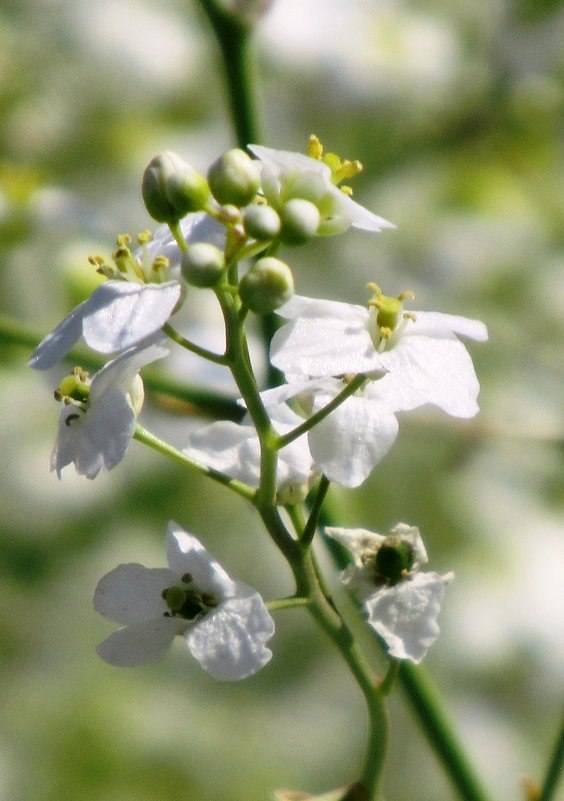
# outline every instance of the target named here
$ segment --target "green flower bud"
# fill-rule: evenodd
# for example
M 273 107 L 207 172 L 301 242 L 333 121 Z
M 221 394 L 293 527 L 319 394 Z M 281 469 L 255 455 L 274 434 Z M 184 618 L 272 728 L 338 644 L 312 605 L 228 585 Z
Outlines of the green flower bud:
M 299 198 L 293 198 L 286 203 L 281 211 L 282 229 L 281 238 L 284 243 L 291 245 L 299 245 L 304 244 L 310 240 L 317 232 L 320 224 L 320 213 L 317 207 L 309 201 Z
M 198 287 L 211 287 L 218 283 L 222 275 L 225 268 L 225 260 L 223 252 L 218 248 L 210 243 L 191 243 L 187 252 L 183 254 L 181 263 L 183 276 L 188 283 Z
M 145 170 L 142 181 L 142 194 L 147 210 L 152 217 L 159 222 L 172 223 L 176 222 L 190 212 L 201 210 L 205 208 L 210 198 L 210 191 L 206 179 L 176 154 L 170 151 L 166 151 L 153 158 Z
M 387 537 L 382 544 L 376 554 L 375 561 L 375 566 L 377 574 L 387 579 L 392 584 L 396 584 L 402 579 L 404 572 L 408 572 L 413 567 L 414 561 L 414 555 L 412 546 L 408 542 L 404 541 L 397 537 Z
M 281 228 L 281 221 L 279 216 L 275 210 L 271 207 L 263 204 L 251 204 L 245 210 L 243 214 L 243 224 L 248 235 L 258 240 L 268 240 L 276 238 L 280 232 Z
M 293 277 L 290 268 L 284 262 L 272 257 L 266 257 L 258 260 L 243 277 L 240 283 L 240 297 L 247 307 L 257 313 L 270 313 L 281 306 L 290 299 L 294 291 Z
M 243 150 L 233 149 L 228 151 L 212 164 L 208 172 L 208 180 L 213 195 L 220 204 L 232 204 L 239 207 L 248 205 L 255 197 L 260 186 L 261 173 L 258 162 L 252 160 Z

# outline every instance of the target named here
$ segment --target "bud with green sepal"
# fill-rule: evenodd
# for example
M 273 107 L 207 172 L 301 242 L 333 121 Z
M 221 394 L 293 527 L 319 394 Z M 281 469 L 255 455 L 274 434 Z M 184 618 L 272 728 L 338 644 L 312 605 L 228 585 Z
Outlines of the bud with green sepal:
M 306 243 L 310 240 L 317 234 L 321 220 L 321 216 L 318 207 L 311 202 L 307 200 L 299 198 L 293 198 L 286 203 L 280 211 L 280 215 L 282 223 L 282 229 L 280 234 L 280 238 L 285 244 L 292 245 L 301 245 Z
M 159 222 L 173 224 L 189 213 L 209 209 L 211 197 L 210 189 L 206 179 L 172 151 L 166 151 L 153 158 L 145 170 L 142 181 L 142 194 L 147 210 L 152 217 Z
M 294 290 L 293 274 L 287 264 L 273 257 L 264 257 L 257 261 L 242 278 L 239 289 L 241 299 L 245 305 L 254 312 L 261 314 L 269 313 L 277 309 L 285 303 L 292 297 Z
M 256 203 L 248 206 L 243 213 L 243 222 L 245 230 L 249 236 L 260 241 L 270 240 L 274 239 L 279 235 L 282 223 L 278 214 L 273 208 L 263 203 L 262 204 Z
M 208 171 L 208 180 L 213 196 L 221 205 L 232 204 L 239 207 L 246 206 L 254 200 L 260 187 L 261 176 L 259 164 L 254 161 L 241 149 L 233 149 L 228 151 L 212 164 Z
M 218 248 L 210 243 L 199 242 L 190 245 L 187 252 L 183 254 L 181 263 L 183 276 L 188 283 L 201 288 L 214 287 L 220 280 L 226 267 L 224 253 Z

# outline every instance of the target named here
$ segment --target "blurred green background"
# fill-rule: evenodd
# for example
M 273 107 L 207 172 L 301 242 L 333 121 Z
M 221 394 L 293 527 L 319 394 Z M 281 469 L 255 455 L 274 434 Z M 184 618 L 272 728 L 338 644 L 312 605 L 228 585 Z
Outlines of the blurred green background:
M 416 307 L 478 317 L 489 325 L 490 343 L 470 346 L 482 385 L 480 417 L 461 423 L 429 410 L 402 419 L 397 445 L 361 489 L 331 494 L 340 523 L 382 530 L 400 520 L 420 526 L 435 570 L 456 570 L 441 616 L 442 634 L 427 658 L 475 764 L 499 799 L 520 798 L 519 776 L 541 776 L 560 720 L 564 666 L 562 395 L 564 272 L 563 230 L 564 8 L 557 0 L 441 0 L 275 0 L 256 34 L 265 145 L 303 151 L 311 131 L 340 156 L 362 160 L 366 173 L 355 183 L 355 199 L 397 224 L 397 230 L 373 236 L 354 231 L 289 253 L 299 293 L 365 303 L 367 281 L 377 281 L 388 295 L 412 288 Z M 60 483 L 48 468 L 59 410 L 51 396 L 63 369 L 44 376 L 25 368 L 29 351 L 0 344 L 2 456 L 0 470 L 0 797 L 3 801 L 265 801 L 276 787 L 322 791 L 354 779 L 364 748 L 365 724 L 362 700 L 337 655 L 301 609 L 278 613 L 273 662 L 254 678 L 231 686 L 213 682 L 177 643 L 170 657 L 155 666 L 130 671 L 111 668 L 96 657 L 94 647 L 113 627 L 94 613 L 90 601 L 98 578 L 122 561 L 163 565 L 165 522 L 171 517 L 201 538 L 228 569 L 272 599 L 291 590 L 289 573 L 244 502 L 133 444 L 122 465 L 91 482 L 67 469 Z M 196 0 L 4 0 L 0 7 L 0 312 L 45 334 L 89 289 L 88 253 L 110 253 L 117 234 L 150 226 L 138 190 L 143 167 L 158 150 L 173 149 L 201 170 L 233 143 L 216 47 Z M 392 746 L 386 777 L 386 801 L 448 801 L 453 793 L 399 694 L 392 702 Z M 169 424 L 150 402 L 141 420 L 181 444 L 191 418 L 177 414 Z

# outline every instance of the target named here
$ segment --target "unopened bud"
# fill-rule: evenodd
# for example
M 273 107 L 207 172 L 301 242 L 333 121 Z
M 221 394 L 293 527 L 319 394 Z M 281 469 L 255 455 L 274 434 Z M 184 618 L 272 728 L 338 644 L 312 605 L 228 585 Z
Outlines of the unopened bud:
M 275 210 L 271 207 L 263 204 L 251 204 L 245 210 L 243 214 L 243 221 L 245 229 L 248 235 L 258 240 L 268 240 L 276 238 L 280 232 L 281 228 L 281 221 L 279 216 Z
M 253 161 L 242 149 L 231 149 L 224 154 L 209 168 L 208 175 L 209 185 L 214 196 L 220 204 L 232 204 L 239 207 L 248 205 L 255 197 L 260 186 L 261 172 L 257 161 Z
M 281 211 L 282 228 L 281 237 L 282 241 L 291 245 L 299 245 L 304 244 L 310 240 L 317 232 L 320 224 L 320 212 L 314 204 L 307 200 L 299 198 L 293 198 L 286 203 Z
M 243 302 L 248 308 L 257 313 L 269 313 L 280 307 L 292 297 L 294 290 L 293 278 L 290 268 L 284 262 L 272 257 L 266 257 L 258 260 L 243 277 L 240 283 L 240 295 Z
M 145 170 L 142 181 L 142 194 L 147 210 L 152 217 L 159 222 L 170 223 L 176 222 L 188 213 L 204 209 L 209 201 L 210 197 L 210 191 L 206 179 L 176 154 L 170 151 L 166 151 L 153 158 Z
M 225 268 L 225 258 L 223 252 L 215 246 L 209 243 L 191 243 L 187 252 L 183 254 L 181 263 L 183 276 L 188 283 L 198 287 L 212 287 L 219 281 Z

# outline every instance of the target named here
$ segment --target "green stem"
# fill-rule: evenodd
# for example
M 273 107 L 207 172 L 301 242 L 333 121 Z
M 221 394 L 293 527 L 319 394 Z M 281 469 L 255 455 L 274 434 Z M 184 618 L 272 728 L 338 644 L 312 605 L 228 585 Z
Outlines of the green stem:
M 323 475 L 320 480 L 316 495 L 310 510 L 309 516 L 306 524 L 303 530 L 300 540 L 302 546 L 306 547 L 310 545 L 312 541 L 318 525 L 320 513 L 330 485 L 330 481 Z
M 557 786 L 562 777 L 562 769 L 564 761 L 564 720 L 557 737 L 552 755 L 551 756 L 541 792 L 537 801 L 551 801 L 555 796 Z
M 253 502 L 256 492 L 253 488 L 243 483 L 192 459 L 186 454 L 160 439 L 138 424 L 134 434 L 135 439 L 185 467 L 196 471 L 231 489 L 239 495 L 249 501 Z
M 184 337 L 178 332 L 167 322 L 162 329 L 165 334 L 176 343 L 191 352 L 209 361 L 219 365 L 228 366 L 228 360 L 225 355 L 215 353 L 192 342 Z
M 200 0 L 201 5 L 207 16 L 213 29 L 221 51 L 229 99 L 231 118 L 234 125 L 238 146 L 244 148 L 250 143 L 259 142 L 259 136 L 254 101 L 255 94 L 253 86 L 253 62 L 250 49 L 252 30 L 233 15 L 223 10 L 212 0 Z
M 470 764 L 460 744 L 444 709 L 437 690 L 429 675 L 422 666 L 415 666 L 405 662 L 400 666 L 399 681 L 403 690 L 409 700 L 421 726 L 425 734 L 461 798 L 465 801 L 489 801 L 489 796 L 481 785 Z
M 309 605 L 310 601 L 306 598 L 295 596 L 292 597 L 275 600 L 267 602 L 266 606 L 269 611 L 276 611 L 291 608 L 301 607 Z
M 283 448 L 301 436 L 306 433 L 326 417 L 362 386 L 366 379 L 365 374 L 358 374 L 347 384 L 344 387 L 335 398 L 321 409 L 291 431 L 285 435 L 278 438 L 278 447 Z

